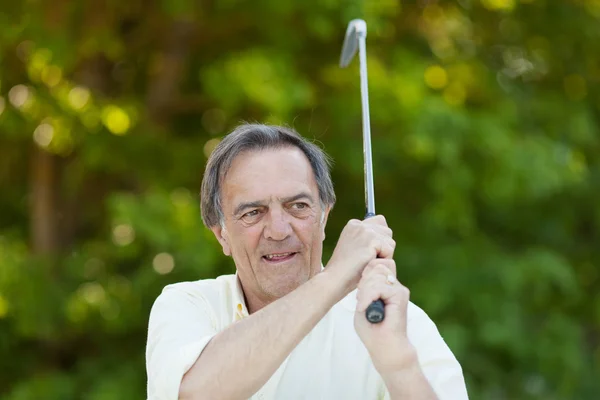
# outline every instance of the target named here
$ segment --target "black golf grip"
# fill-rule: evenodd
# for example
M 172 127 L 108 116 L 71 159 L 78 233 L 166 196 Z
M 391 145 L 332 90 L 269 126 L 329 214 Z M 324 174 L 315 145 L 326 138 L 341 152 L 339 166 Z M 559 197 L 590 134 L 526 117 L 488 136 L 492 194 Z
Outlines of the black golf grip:
M 374 323 L 379 323 L 384 320 L 385 316 L 385 312 L 383 300 L 379 299 L 380 300 L 373 301 L 368 307 L 366 311 L 366 317 L 369 322 Z M 365 219 L 376 216 L 374 213 L 366 212 Z
M 385 312 L 383 300 L 379 299 L 371 303 L 368 307 L 366 311 L 366 317 L 368 321 L 374 324 L 382 322 L 385 316 Z

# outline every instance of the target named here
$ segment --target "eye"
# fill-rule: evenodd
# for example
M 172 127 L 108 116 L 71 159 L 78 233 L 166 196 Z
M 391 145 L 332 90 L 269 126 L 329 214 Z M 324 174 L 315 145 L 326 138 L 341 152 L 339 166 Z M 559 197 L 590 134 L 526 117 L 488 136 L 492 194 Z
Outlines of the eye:
M 296 203 L 292 204 L 292 208 L 296 210 L 303 210 L 309 207 L 308 204 L 300 202 L 301 203 Z
M 255 209 L 248 212 L 243 215 L 241 217 L 245 219 L 254 217 L 258 215 L 259 211 Z

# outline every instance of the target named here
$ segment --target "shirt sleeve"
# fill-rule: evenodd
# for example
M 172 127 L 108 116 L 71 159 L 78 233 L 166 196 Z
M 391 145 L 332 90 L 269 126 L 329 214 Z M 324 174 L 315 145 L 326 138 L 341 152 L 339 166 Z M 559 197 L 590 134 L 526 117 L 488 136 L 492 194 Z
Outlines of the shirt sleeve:
M 197 295 L 193 295 L 181 289 L 167 286 L 155 302 L 150 313 L 147 344 L 146 350 L 147 390 L 148 400 L 177 400 L 179 396 L 179 389 L 183 376 L 193 365 L 207 344 L 217 332 L 214 313 L 205 299 Z
M 468 400 L 467 390 L 460 364 L 440 334 L 435 324 L 424 311 L 413 303 L 409 303 L 408 310 L 408 335 L 409 339 L 416 350 L 421 368 L 425 376 L 440 400 Z M 390 400 L 390 395 L 386 392 L 384 400 Z

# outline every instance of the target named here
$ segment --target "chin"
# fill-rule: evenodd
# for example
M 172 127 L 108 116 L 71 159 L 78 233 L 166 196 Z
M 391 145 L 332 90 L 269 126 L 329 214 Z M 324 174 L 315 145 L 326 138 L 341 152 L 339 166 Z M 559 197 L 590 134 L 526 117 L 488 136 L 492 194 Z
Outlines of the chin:
M 308 277 L 304 278 L 297 277 L 299 279 L 286 279 L 283 281 L 275 282 L 271 282 L 264 287 L 264 291 L 270 295 L 275 298 L 280 298 L 290 293 L 296 289 L 300 286 L 308 281 Z

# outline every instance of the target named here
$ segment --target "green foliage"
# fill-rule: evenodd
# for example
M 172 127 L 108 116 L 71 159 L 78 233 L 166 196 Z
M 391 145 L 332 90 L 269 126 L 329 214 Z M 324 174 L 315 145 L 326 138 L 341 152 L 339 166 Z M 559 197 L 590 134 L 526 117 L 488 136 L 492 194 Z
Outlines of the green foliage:
M 209 2 L 183 0 L 150 2 L 41 1 L 5 2 L 0 7 L 0 362 L 0 400 L 43 399 L 109 400 L 145 397 L 144 350 L 149 309 L 165 284 L 207 278 L 235 271 L 200 218 L 198 192 L 206 157 L 219 139 L 243 119 L 289 124 L 321 144 L 335 159 L 333 175 L 339 199 L 327 228 L 326 259 L 343 224 L 363 213 L 360 97 L 357 62 L 342 70 L 337 65 L 347 21 L 359 17 L 367 19 L 370 96 L 377 206 L 395 232 L 399 277 L 411 290 L 413 300 L 430 314 L 462 364 L 472 399 L 595 399 L 600 391 L 600 184 L 600 52 L 600 9 L 596 1 L 494 0 L 399 2 L 395 1 Z

